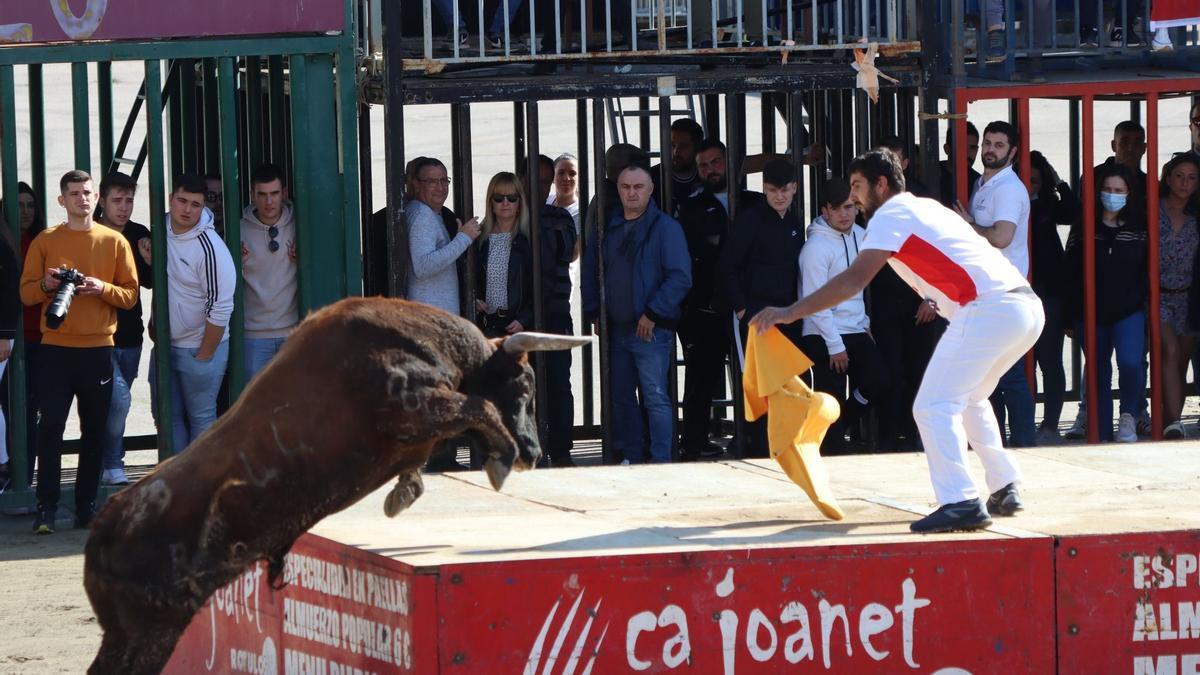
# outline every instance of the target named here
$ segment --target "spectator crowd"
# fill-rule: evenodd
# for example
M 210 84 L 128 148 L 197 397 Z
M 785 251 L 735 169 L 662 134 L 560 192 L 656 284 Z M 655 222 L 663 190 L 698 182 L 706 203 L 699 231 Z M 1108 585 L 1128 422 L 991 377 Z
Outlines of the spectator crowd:
M 608 148 L 594 201 L 581 209 L 578 162 L 573 155 L 539 156 L 524 171 L 496 173 L 487 184 L 482 217 L 463 219 L 446 205 L 452 178 L 442 161 L 428 156 L 410 160 L 405 172 L 403 296 L 473 319 L 488 338 L 535 329 L 564 335 L 588 328 L 606 339 L 614 455 L 626 463 L 686 461 L 723 455 L 766 457 L 765 421 L 737 425 L 733 440 L 714 412 L 722 398 L 736 401 L 749 322 L 764 308 L 790 306 L 848 269 L 870 238 L 870 227 L 844 176 L 825 179 L 813 220 L 797 209 L 802 170 L 787 154 L 729 158 L 730 149 L 685 117 L 671 123 L 670 170 L 652 165 L 645 149 L 623 143 Z M 282 169 L 266 164 L 252 172 L 236 248 L 226 242 L 221 176 L 180 175 L 169 193 L 164 231 L 166 258 L 155 259 L 149 229 L 132 220 L 138 184 L 126 174 L 111 172 L 97 184 L 82 170 L 64 173 L 58 185 L 62 221 L 49 227 L 37 194 L 23 182 L 17 193 L 20 240 L 0 228 L 0 369 L 7 364 L 23 316 L 28 477 L 38 476 L 34 532 L 53 533 L 57 515 L 64 427 L 74 404 L 81 433 L 73 524 L 88 526 L 100 484 L 127 484 L 123 463 L 125 427 L 147 330 L 139 289 L 153 289 L 156 264 L 165 266 L 169 343 L 152 346 L 167 351 L 169 391 L 159 391 L 153 357 L 149 377 L 153 398 L 170 397 L 171 418 L 155 420 L 180 453 L 228 406 L 229 339 L 236 285 L 244 284 L 244 369 L 248 381 L 269 364 L 299 320 L 296 215 Z M 1161 170 L 1158 193 L 1159 307 L 1149 307 L 1147 177 L 1140 167 L 1146 148 L 1144 128 L 1127 120 L 1113 130 L 1112 156 L 1092 171 L 1094 208 L 1096 401 L 1084 401 L 1066 437 L 1082 438 L 1087 406 L 1096 406 L 1102 439 L 1132 442 L 1149 432 L 1146 389 L 1149 312 L 1160 313 L 1165 436 L 1187 436 L 1181 417 L 1200 318 L 1200 287 L 1193 283 L 1200 259 L 1200 105 L 1190 111 L 1192 149 L 1176 154 Z M 908 163 L 917 148 L 895 136 L 878 143 L 904 168 L 907 191 L 943 203 L 1029 280 L 1046 313 L 1046 325 L 1032 355 L 1040 374 L 1043 416 L 1037 420 L 1033 383 L 1024 359 L 1003 375 L 991 399 L 1006 446 L 1058 444 L 1065 391 L 1064 338 L 1085 336 L 1083 209 L 1079 195 L 1039 152 L 1024 148 L 1013 124 L 994 120 L 980 132 L 968 122 L 966 146 L 942 163 L 937 189 L 927 190 Z M 822 444 L 823 454 L 922 449 L 912 410 L 923 373 L 947 325 L 933 298 L 921 297 L 886 266 L 865 290 L 829 309 L 780 328 L 814 363 L 808 381 L 838 399 L 843 413 Z M 546 394 L 542 443 L 551 466 L 571 466 L 575 409 L 569 351 L 539 355 Z M 457 470 L 457 441 L 450 441 L 431 458 L 430 470 Z M 968 194 L 955 198 L 953 165 L 962 158 L 969 169 Z M 7 434 L 0 428 L 0 490 L 10 478 Z M 76 289 L 65 318 L 51 311 L 66 284 Z M 671 375 L 678 349 L 684 359 L 683 379 L 677 394 Z M 825 151 L 817 145 L 802 153 L 807 163 L 822 163 Z M 761 173 L 762 192 L 746 190 L 746 172 Z M 575 325 L 570 305 L 579 291 L 584 325 Z M 375 268 L 388 268 L 387 247 L 376 246 Z M 1118 410 L 1110 395 L 1116 353 Z M 381 242 L 387 219 L 378 216 L 372 226 Z M 1031 173 L 1018 176 L 1026 151 Z

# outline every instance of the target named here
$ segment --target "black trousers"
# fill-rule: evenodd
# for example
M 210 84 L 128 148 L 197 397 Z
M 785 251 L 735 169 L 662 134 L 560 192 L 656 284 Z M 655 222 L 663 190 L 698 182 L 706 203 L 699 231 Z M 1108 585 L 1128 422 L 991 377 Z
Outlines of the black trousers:
M 37 451 L 38 407 L 36 385 L 39 371 L 37 369 L 37 357 L 41 343 L 25 342 L 25 362 L 26 442 L 26 484 L 32 485 L 36 465 Z M 11 402 L 9 398 L 9 380 L 12 369 L 7 367 L 0 382 L 0 399 L 7 419 L 11 420 Z M 12 435 L 12 426 L 10 422 L 9 433 L 14 442 L 9 444 L 10 452 L 15 446 L 15 439 Z
M 849 360 L 848 373 L 837 373 L 830 368 L 828 350 L 824 339 L 819 335 L 802 336 L 801 349 L 814 363 L 812 369 L 814 390 L 831 394 L 838 400 L 843 413 L 830 429 L 822 445 L 822 450 L 837 450 L 844 445 L 844 436 L 848 423 L 853 423 L 858 416 L 849 414 L 851 410 L 861 410 L 861 404 L 847 405 L 848 396 L 856 389 L 872 404 L 881 405 L 890 386 L 890 377 L 882 355 L 873 338 L 866 333 L 841 334 Z M 847 391 L 847 378 L 851 386 Z
M 725 315 L 702 309 L 691 309 L 684 312 L 678 326 L 678 334 L 682 344 L 685 363 L 685 377 L 682 405 L 683 420 L 681 434 L 681 445 L 683 450 L 701 450 L 707 442 L 712 420 L 712 401 L 724 393 L 725 358 L 729 351 L 729 331 Z
M 60 497 L 61 459 L 64 430 L 73 400 L 77 399 L 81 433 L 79 464 L 75 488 L 76 508 L 86 510 L 94 506 L 102 467 L 102 451 L 112 393 L 112 347 L 70 348 L 43 344 L 40 348 L 37 388 L 41 418 L 39 428 L 37 498 L 40 506 L 49 509 L 56 508 Z
M 938 318 L 931 322 L 919 325 L 915 323 L 915 312 L 879 312 L 871 315 L 871 328 L 888 373 L 891 386 L 881 411 L 879 449 L 891 451 L 917 448 L 919 438 L 912 412 L 912 407 L 926 367 L 947 324 L 944 319 Z M 906 440 L 902 443 L 898 440 L 902 437 Z
M 546 384 L 545 400 L 547 408 L 544 415 L 543 450 L 556 464 L 569 460 L 573 444 L 573 435 L 575 407 L 570 378 L 572 359 L 572 350 L 537 353 L 536 357 L 544 359 Z M 549 317 L 545 323 L 546 332 L 565 335 L 573 335 L 573 326 L 570 317 Z

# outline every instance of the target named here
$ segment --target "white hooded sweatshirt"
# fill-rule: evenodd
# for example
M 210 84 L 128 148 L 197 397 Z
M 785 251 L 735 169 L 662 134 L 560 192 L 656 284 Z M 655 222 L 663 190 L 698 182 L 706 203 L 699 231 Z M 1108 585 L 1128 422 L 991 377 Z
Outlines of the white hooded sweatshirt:
M 201 345 L 206 323 L 226 327 L 221 341 L 229 338 L 228 326 L 233 312 L 236 273 L 233 260 L 225 244 L 215 230 L 213 213 L 205 207 L 196 226 L 179 235 L 171 227 L 170 214 L 166 216 L 168 297 L 171 343 L 173 347 L 195 348 Z
M 817 217 L 806 230 L 806 240 L 799 255 L 800 277 L 799 297 L 803 297 L 817 290 L 830 279 L 848 268 L 857 256 L 866 231 L 858 225 L 852 225 L 850 231 L 843 234 L 832 228 L 822 217 Z M 862 291 L 832 308 L 821 311 L 803 319 L 803 335 L 819 335 L 824 339 L 829 354 L 834 355 L 846 351 L 841 335 L 868 332 L 869 320 L 866 314 Z

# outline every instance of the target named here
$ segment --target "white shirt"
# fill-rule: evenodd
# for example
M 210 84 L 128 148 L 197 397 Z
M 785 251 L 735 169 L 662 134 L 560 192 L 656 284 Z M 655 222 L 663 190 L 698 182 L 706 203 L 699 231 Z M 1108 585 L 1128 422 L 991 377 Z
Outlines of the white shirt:
M 1014 223 L 1016 227 L 1012 241 L 1001 251 L 1023 276 L 1029 277 L 1029 230 L 1030 202 L 1027 189 L 1010 165 L 1001 170 L 985 182 L 982 176 L 978 179 L 971 201 L 971 214 L 978 226 L 988 228 L 993 227 L 996 221 L 1006 221 Z
M 1026 286 L 1028 282 L 1003 255 L 986 240 L 964 225 L 958 215 L 935 200 L 916 197 L 910 193 L 901 193 L 888 200 L 870 219 L 862 248 L 893 252 L 888 262 L 892 269 L 922 297 L 934 300 L 939 314 L 949 319 L 959 309 L 977 298 Z

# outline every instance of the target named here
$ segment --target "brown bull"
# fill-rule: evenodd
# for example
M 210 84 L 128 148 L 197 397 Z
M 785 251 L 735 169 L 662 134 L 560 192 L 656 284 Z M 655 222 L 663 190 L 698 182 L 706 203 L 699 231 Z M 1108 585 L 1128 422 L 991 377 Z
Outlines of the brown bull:
M 181 634 L 210 595 L 258 560 L 268 561 L 272 582 L 278 578 L 284 557 L 297 537 L 325 516 L 346 508 L 394 478 L 397 482 L 384 505 L 389 517 L 409 506 L 424 491 L 419 472 L 437 441 L 469 432 L 487 447 L 485 467 L 493 487 L 499 490 L 511 469 L 530 469 L 540 456 L 534 413 L 534 377 L 525 355 L 527 351 L 569 348 L 588 339 L 525 334 L 488 342 L 470 322 L 424 305 L 376 298 L 345 300 L 313 314 L 292 335 L 270 366 L 258 375 L 234 407 L 181 454 L 165 462 L 133 486 L 111 498 L 95 518 L 85 552 L 85 587 L 103 632 L 101 648 L 88 673 L 157 673 L 166 665 Z

